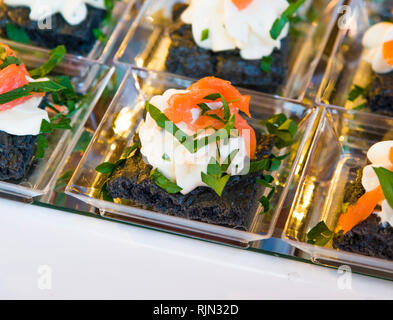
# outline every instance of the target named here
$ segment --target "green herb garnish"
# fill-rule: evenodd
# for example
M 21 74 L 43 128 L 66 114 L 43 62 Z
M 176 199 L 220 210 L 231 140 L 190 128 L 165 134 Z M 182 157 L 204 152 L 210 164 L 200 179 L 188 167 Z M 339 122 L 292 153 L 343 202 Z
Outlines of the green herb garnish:
M 147 111 L 150 115 L 156 122 L 159 127 L 165 130 L 174 136 L 189 152 L 194 153 L 198 151 L 201 148 L 209 144 L 210 142 L 215 141 L 222 139 L 223 135 L 229 136 L 231 130 L 234 129 L 235 119 L 234 115 L 230 116 L 224 127 L 213 134 L 209 136 L 196 140 L 194 140 L 194 137 L 188 135 L 167 118 L 165 114 L 161 112 L 158 108 L 146 101 L 145 106 Z
M 98 28 L 94 28 L 92 31 L 94 35 L 97 40 L 103 43 L 107 42 L 108 38 L 106 34 L 100 29 Z
M 385 197 L 390 206 L 393 207 L 393 172 L 382 167 L 378 167 L 378 168 L 374 167 L 373 169 L 377 175 L 382 189 Z
M 327 226 L 324 221 L 321 221 L 310 230 L 307 234 L 307 243 L 320 246 L 323 246 L 327 244 L 333 236 L 333 232 L 329 230 Z
M 109 25 L 110 22 L 112 17 L 112 13 L 115 5 L 115 1 L 121 1 L 119 0 L 105 0 L 104 2 L 105 8 L 106 6 L 107 12 L 105 18 L 101 21 L 100 26 L 100 28 L 96 28 L 92 30 L 93 34 L 97 40 L 104 43 L 108 41 L 108 37 L 102 30 L 105 26 Z
M 62 45 L 61 45 L 50 51 L 50 56 L 47 62 L 43 64 L 43 65 L 36 69 L 34 69 L 29 72 L 32 78 L 39 78 L 43 77 L 51 72 L 55 66 L 63 60 L 66 53 L 66 48 Z
M 128 158 L 134 156 L 134 151 L 135 151 L 140 147 L 139 143 L 134 143 L 134 144 L 124 150 L 123 154 L 121 155 L 120 159 L 113 163 L 109 162 L 106 162 L 102 163 L 95 168 L 96 171 L 102 174 L 107 175 L 107 179 L 106 180 L 101 188 L 100 193 L 102 196 L 104 200 L 108 201 L 113 202 L 113 198 L 110 197 L 107 190 L 107 183 L 113 174 L 116 168 L 124 164 Z
M 0 94 L 0 104 L 4 104 L 10 102 L 19 98 L 29 96 L 33 93 L 39 93 L 56 92 L 65 88 L 57 83 L 53 81 L 42 81 L 40 82 L 32 82 L 24 86 L 2 94 Z
M 211 158 L 210 162 L 208 165 L 207 169 L 207 173 L 201 172 L 201 177 L 202 181 L 208 185 L 210 187 L 216 192 L 218 196 L 221 196 L 224 189 L 230 177 L 230 175 L 225 174 L 223 175 L 222 169 L 216 159 L 212 158 Z
M 114 171 L 116 168 L 125 163 L 125 162 L 135 150 L 139 148 L 139 143 L 135 143 L 129 147 L 125 149 L 120 159 L 113 163 L 109 162 L 106 162 L 102 163 L 95 168 L 96 171 L 101 173 L 104 174 L 111 175 Z
M 283 12 L 280 18 L 276 19 L 270 31 L 270 34 L 273 39 L 276 40 L 278 39 L 281 33 L 285 26 L 292 18 L 295 14 L 296 12 L 305 1 L 306 0 L 299 0 L 295 2 L 290 4 L 287 9 Z
M 104 174 L 112 174 L 114 170 L 117 166 L 115 163 L 107 162 L 103 162 L 95 168 L 96 171 L 101 173 Z
M 0 59 L 4 61 L 3 62 L 0 66 L 0 69 L 3 69 L 13 64 L 17 65 L 21 65 L 22 63 L 21 59 L 16 57 L 10 56 L 8 56 L 4 59 Z
M 175 137 L 180 143 L 184 144 L 185 141 L 189 139 L 189 136 L 180 129 L 172 122 L 167 118 L 165 114 L 161 112 L 161 110 L 156 107 L 148 102 L 147 100 L 145 103 L 146 110 L 155 121 L 160 128 L 164 129 Z M 193 147 L 191 150 L 189 149 L 190 152 L 194 152 L 194 151 Z
M 273 62 L 273 58 L 270 56 L 266 56 L 262 58 L 260 64 L 260 69 L 265 72 L 268 73 L 271 71 L 271 66 Z
M 364 88 L 358 85 L 354 85 L 353 89 L 350 92 L 347 99 L 352 102 L 356 100 L 359 97 L 366 97 L 370 89 L 370 85 L 369 85 L 365 87 Z
M 270 167 L 271 163 L 270 159 L 262 159 L 262 160 L 250 162 L 250 166 L 249 173 L 253 173 L 258 172 L 264 170 L 268 170 Z
M 269 119 L 261 122 L 261 123 L 265 125 L 269 133 L 277 137 L 276 147 L 280 149 L 291 145 L 298 129 L 298 126 L 295 121 L 287 118 L 285 114 L 281 113 L 281 114 L 276 115 Z
M 224 111 L 224 120 L 227 122 L 231 116 L 229 107 L 228 103 L 221 93 L 216 93 L 214 94 L 209 95 L 205 97 L 204 98 L 204 99 L 214 101 L 218 99 L 221 99 L 223 105 Z
M 48 143 L 45 138 L 41 133 L 38 137 L 37 142 L 36 153 L 36 157 L 39 158 L 39 159 L 44 157 L 45 153 L 45 151 L 48 147 L 49 146 Z
M 209 29 L 204 29 L 203 31 L 202 29 L 201 36 L 201 41 L 203 41 L 209 38 Z
M 171 194 L 174 194 L 179 192 L 183 189 L 178 186 L 178 185 L 171 181 L 162 174 L 159 170 L 155 168 L 151 171 L 150 176 L 156 184 L 167 192 Z
M 23 28 L 20 28 L 10 23 L 7 23 L 6 26 L 6 30 L 7 38 L 13 41 L 26 44 L 31 44 L 31 42 L 26 32 Z
M 225 173 L 228 169 L 231 163 L 236 156 L 240 150 L 236 149 L 237 150 L 232 151 L 224 161 L 221 166 L 216 159 L 212 157 L 207 167 L 207 173 L 201 172 L 201 180 L 205 183 L 210 187 L 216 192 L 218 196 L 221 196 L 224 189 L 231 176 Z
M 267 213 L 271 210 L 270 201 L 272 198 L 276 189 L 274 185 L 270 184 L 275 180 L 272 176 L 268 175 L 263 175 L 263 178 L 257 178 L 256 182 L 260 185 L 266 188 L 270 188 L 271 190 L 268 195 L 268 196 L 263 195 L 259 200 L 259 201 L 263 207 L 264 208 L 263 213 Z
M 165 152 L 162 157 L 162 159 L 166 161 L 170 161 L 170 158 Z
M 236 156 L 240 150 L 239 149 L 235 149 L 235 150 L 231 152 L 221 165 L 221 168 L 222 172 L 226 172 L 228 169 L 232 161 Z
M 199 103 L 198 105 L 197 103 L 198 107 L 202 110 L 202 113 L 200 114 L 204 115 L 206 112 L 211 110 L 211 108 L 205 103 Z
M 276 135 L 276 140 L 275 147 L 282 148 L 291 144 L 297 131 L 297 125 L 294 121 L 289 119 L 283 114 L 277 114 L 269 119 L 261 122 L 268 128 L 269 133 Z M 276 171 L 280 168 L 282 160 L 289 156 L 290 152 L 281 156 L 276 156 L 272 153 L 270 156 L 260 160 L 250 162 L 249 173 L 254 173 L 264 171 L 272 172 Z M 262 196 L 259 200 L 264 209 L 263 213 L 269 212 L 271 208 L 270 202 L 274 194 L 276 189 L 272 183 L 275 179 L 270 175 L 262 174 L 262 178 L 258 178 L 256 182 L 260 185 L 272 189 L 267 196 Z

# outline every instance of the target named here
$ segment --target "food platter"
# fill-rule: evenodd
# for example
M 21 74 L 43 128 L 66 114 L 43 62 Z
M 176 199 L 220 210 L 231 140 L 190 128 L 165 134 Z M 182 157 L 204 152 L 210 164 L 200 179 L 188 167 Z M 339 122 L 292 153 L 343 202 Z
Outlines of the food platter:
M 281 44 L 263 44 L 271 49 L 272 60 L 266 72 L 266 55 L 258 59 L 245 59 L 247 49 L 260 50 L 261 44 L 238 44 L 223 52 L 198 47 L 200 41 L 188 24 L 179 20 L 188 10 L 187 1 L 130 1 L 116 3 L 106 42 L 97 41 L 88 55 L 68 54 L 51 71 L 54 78 L 61 76 L 69 77 L 78 95 L 83 96 L 80 111 L 72 116 L 71 129 L 53 136 L 45 158 L 38 161 L 22 182 L 0 181 L 0 196 L 101 219 L 113 220 L 189 237 L 328 266 L 350 265 L 356 272 L 393 279 L 393 265 L 390 251 L 392 246 L 386 208 L 391 197 L 384 192 L 388 178 L 380 182 L 381 199 L 369 214 L 353 225 L 348 216 L 360 207 L 356 205 L 370 190 L 355 183 L 369 184 L 365 172 L 359 179 L 359 172 L 374 159 L 371 151 L 375 144 L 392 140 L 393 112 L 389 114 L 389 78 L 391 70 L 380 72 L 375 67 L 389 60 L 377 60 L 377 49 L 371 52 L 363 38 L 372 26 L 381 22 L 393 22 L 385 8 L 393 8 L 393 1 L 299 1 L 303 6 L 291 20 L 288 36 L 278 40 Z M 173 160 L 173 175 L 182 172 L 173 159 L 179 156 L 165 153 L 153 166 L 153 157 L 162 146 L 148 149 L 143 132 L 151 116 L 161 133 L 171 133 L 170 137 L 191 153 L 199 153 L 200 147 L 191 151 L 173 129 L 197 140 L 201 133 L 187 130 L 176 116 L 186 119 L 187 103 L 183 104 L 183 109 L 176 109 L 175 99 L 191 93 L 195 95 L 209 92 L 192 105 L 200 109 L 197 118 L 190 120 L 188 130 L 203 117 L 209 125 L 195 128 L 217 132 L 222 128 L 237 129 L 237 135 L 229 135 L 228 141 L 239 139 L 249 148 L 256 134 L 256 150 L 270 150 L 259 158 L 250 151 L 240 158 L 248 163 L 250 172 L 242 175 L 231 166 L 231 161 L 239 161 L 241 146 L 234 154 L 228 165 L 221 161 L 225 138 L 214 139 L 217 157 L 209 160 L 198 173 L 198 180 L 185 170 L 198 183 L 186 192 L 188 185 L 177 176 L 172 180 L 162 173 Z M 38 44 L 34 46 L 1 39 L 2 43 L 9 45 L 29 69 L 39 68 L 53 57 L 53 51 Z M 377 237 L 361 223 L 371 224 L 371 217 L 383 245 L 376 245 L 360 238 L 360 225 L 369 237 Z M 362 189 L 356 199 L 349 200 L 345 190 L 356 186 Z M 190 64 L 179 52 L 205 65 L 201 68 Z M 214 37 L 214 27 L 202 30 L 202 38 Z M 158 116 L 170 122 L 172 131 L 161 125 Z M 244 135 L 239 123 L 251 130 L 251 136 Z M 274 141 L 269 148 L 259 142 L 269 138 Z M 386 55 L 385 45 L 391 38 L 380 44 L 384 59 Z M 167 109 L 159 110 L 159 101 L 163 101 Z M 210 59 L 214 59 L 213 74 L 208 72 L 212 66 Z M 343 14 L 350 14 L 343 26 Z M 139 183 L 137 196 L 132 191 Z M 193 21 L 190 26 L 197 28 L 198 22 Z M 386 33 L 388 38 L 390 25 L 386 24 Z M 173 9 L 176 2 L 182 10 Z M 171 105 L 176 112 L 168 113 Z M 148 179 L 140 178 L 144 171 Z M 192 35 L 195 41 L 190 48 Z

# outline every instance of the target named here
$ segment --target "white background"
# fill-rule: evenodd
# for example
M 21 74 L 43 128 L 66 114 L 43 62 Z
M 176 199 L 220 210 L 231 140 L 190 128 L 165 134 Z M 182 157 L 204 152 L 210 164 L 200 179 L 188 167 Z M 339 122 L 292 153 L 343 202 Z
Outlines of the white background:
M 96 298 L 117 299 L 317 299 L 325 298 L 330 299 L 393 299 L 393 282 L 353 274 L 351 289 L 340 290 L 338 283 L 341 275 L 335 270 L 199 241 L 145 229 L 5 200 L 0 200 L 0 298 L 5 299 L 33 298 L 38 299 L 92 299 Z M 49 267 L 51 271 L 51 289 L 45 289 L 49 282 L 45 281 L 42 289 L 43 277 L 40 267 L 45 269 Z

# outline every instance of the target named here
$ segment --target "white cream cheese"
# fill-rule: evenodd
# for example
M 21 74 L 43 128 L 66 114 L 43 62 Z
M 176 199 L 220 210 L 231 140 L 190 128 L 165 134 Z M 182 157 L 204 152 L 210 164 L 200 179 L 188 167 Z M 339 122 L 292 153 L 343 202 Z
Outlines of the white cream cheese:
M 366 61 L 370 63 L 374 72 L 384 74 L 393 71 L 393 67 L 388 64 L 385 60 L 383 54 L 383 45 L 385 42 L 393 40 L 393 23 L 386 22 L 382 22 L 374 25 L 369 28 L 364 35 L 362 41 L 363 46 L 367 49 L 364 58 Z
M 38 135 L 40 132 L 41 124 L 43 119 L 49 121 L 48 113 L 44 110 L 39 107 L 43 98 L 39 96 L 32 96 L 31 98 L 20 104 L 10 109 L 4 111 L 0 111 L 0 130 L 8 133 L 9 134 L 21 136 L 26 135 Z M 47 81 L 50 79 L 46 78 L 34 79 L 26 76 L 27 81 L 32 82 L 38 82 Z
M 30 8 L 30 19 L 34 21 L 42 20 L 55 14 L 59 12 L 70 25 L 76 25 L 82 22 L 86 19 L 88 11 L 86 4 L 88 4 L 96 8 L 105 9 L 104 0 L 4 0 L 5 4 L 12 7 L 21 6 L 25 6 Z
M 393 146 L 393 141 L 383 141 L 375 144 L 368 150 L 367 156 L 371 164 L 367 166 L 363 169 L 362 184 L 367 193 L 368 192 L 371 191 L 380 186 L 380 183 L 378 177 L 374 171 L 373 167 L 383 167 L 390 170 L 393 166 L 389 159 L 390 151 Z M 386 200 L 381 202 L 382 211 L 374 213 L 379 215 L 381 219 L 381 223 L 388 223 L 393 227 L 393 210 L 390 206 Z
M 217 158 L 217 154 L 220 153 L 220 159 L 226 159 L 232 151 L 240 149 L 228 168 L 227 173 L 231 175 L 239 174 L 243 169 L 248 158 L 244 138 L 240 137 L 231 137 L 226 145 L 221 140 L 218 144 L 214 142 L 207 145 L 201 148 L 195 153 L 190 153 L 174 136 L 158 126 L 148 113 L 146 118 L 139 128 L 139 135 L 141 143 L 141 152 L 146 162 L 150 164 L 153 168 L 156 168 L 169 179 L 177 184 L 182 189 L 181 193 L 186 194 L 200 186 L 207 186 L 202 181 L 201 176 L 201 172 L 207 173 L 207 167 L 212 157 Z M 168 100 L 173 94 L 186 92 L 188 91 L 171 89 L 166 91 L 163 95 L 153 97 L 150 101 L 151 104 L 163 111 L 168 107 Z M 189 135 L 195 134 L 195 132 L 189 129 L 187 125 L 180 122 L 177 126 Z M 202 132 L 197 136 L 200 138 L 214 133 L 213 128 Z
M 9 134 L 21 136 L 26 135 L 38 135 L 40 131 L 41 124 L 43 119 L 49 121 L 48 115 L 46 111 L 38 108 L 43 98 L 41 97 L 34 96 L 29 99 L 23 103 L 17 106 L 7 110 L 0 112 L 0 130 L 8 133 Z
M 231 0 L 191 0 L 190 5 L 182 15 L 182 20 L 188 24 L 192 24 L 193 37 L 198 46 L 217 52 L 218 51 L 233 50 L 239 48 L 242 59 L 260 59 L 265 56 L 270 56 L 275 48 L 280 48 L 281 44 L 280 40 L 287 36 L 289 28 L 288 23 L 276 41 L 270 35 L 270 30 L 275 20 L 280 17 L 289 5 L 286 0 L 254 0 L 247 7 L 242 10 L 238 9 Z M 202 41 L 202 32 L 208 29 L 208 37 Z

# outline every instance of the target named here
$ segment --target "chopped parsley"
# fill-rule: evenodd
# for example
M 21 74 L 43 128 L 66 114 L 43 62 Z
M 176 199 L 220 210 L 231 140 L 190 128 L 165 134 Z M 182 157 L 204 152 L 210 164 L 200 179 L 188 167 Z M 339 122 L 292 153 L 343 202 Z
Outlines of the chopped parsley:
M 291 3 L 288 7 L 282 14 L 280 18 L 276 19 L 270 31 L 270 34 L 273 39 L 276 40 L 278 39 L 281 33 L 285 26 L 293 17 L 297 11 L 300 7 L 306 1 L 304 0 L 298 0 L 298 1 Z
M 218 162 L 216 159 L 212 158 L 211 159 L 207 167 L 207 173 L 201 172 L 201 177 L 202 181 L 208 185 L 210 187 L 216 192 L 218 196 L 221 196 L 226 185 L 230 177 L 230 175 L 226 174 L 223 173 L 222 167 Z
M 105 17 L 102 21 L 99 28 L 96 28 L 92 30 L 93 34 L 97 40 L 103 43 L 107 42 L 108 38 L 108 36 L 101 30 L 110 23 L 112 17 L 112 13 L 115 5 L 115 1 L 121 1 L 119 0 L 104 0 L 104 4 L 107 10 L 107 13 Z
M 132 157 L 135 155 L 135 151 L 140 148 L 140 147 L 139 143 L 135 142 L 134 144 L 129 147 L 125 149 L 120 159 L 113 163 L 109 162 L 106 162 L 102 163 L 95 168 L 96 171 L 102 174 L 107 175 L 107 178 L 101 188 L 100 193 L 102 196 L 104 200 L 113 202 L 113 198 L 110 197 L 107 190 L 107 183 L 113 174 L 116 168 L 124 164 L 128 158 Z
M 97 40 L 103 43 L 105 43 L 108 39 L 107 35 L 100 29 L 98 28 L 94 28 L 92 31 L 94 35 Z
M 271 66 L 273 62 L 273 58 L 270 56 L 266 56 L 262 58 L 260 64 L 260 69 L 265 72 L 268 73 L 271 71 Z
M 202 111 L 201 115 L 202 114 L 203 115 L 207 112 L 211 110 L 213 110 L 205 103 L 200 103 L 196 105 L 198 105 L 198 106 Z
M 259 201 L 263 207 L 263 213 L 267 213 L 269 212 L 271 208 L 270 201 L 272 198 L 274 194 L 276 189 L 274 185 L 270 183 L 274 182 L 274 178 L 272 176 L 268 175 L 263 175 L 263 178 L 257 178 L 256 181 L 258 184 L 266 188 L 270 188 L 271 190 L 267 196 L 263 195 L 259 200 Z
M 209 37 L 209 29 L 204 29 L 203 31 L 202 29 L 201 36 L 201 41 L 204 41 L 208 39 Z
M 225 126 L 221 129 L 217 131 L 213 134 L 199 139 L 194 139 L 194 136 L 189 136 L 166 117 L 166 115 L 159 109 L 147 101 L 146 100 L 145 105 L 147 111 L 150 115 L 156 122 L 159 127 L 165 130 L 174 136 L 189 152 L 194 153 L 211 142 L 221 138 L 223 134 L 229 136 L 231 130 L 235 128 L 235 116 L 233 115 L 225 122 Z M 209 97 L 213 100 L 217 100 L 211 95 L 204 98 L 206 99 Z M 225 109 L 225 103 L 224 106 Z
M 228 122 L 231 115 L 228 103 L 221 93 L 217 93 L 216 94 L 212 94 L 205 97 L 204 98 L 204 99 L 214 101 L 220 98 L 223 105 L 224 111 L 224 118 L 225 122 Z
M 20 28 L 10 23 L 7 23 L 6 26 L 6 34 L 8 39 L 13 41 L 25 44 L 31 44 L 31 42 L 26 32 L 23 28 Z
M 367 87 L 362 87 L 358 85 L 354 85 L 353 89 L 350 92 L 347 99 L 352 102 L 354 102 L 357 98 L 362 97 L 366 97 L 370 89 L 370 85 L 366 86 Z
M 22 62 L 20 58 L 11 56 L 6 56 L 5 59 L 0 59 L 4 61 L 3 62 L 0 66 L 0 69 L 3 69 L 13 64 L 17 65 L 18 66 L 22 64 Z M 1 48 L 5 49 L 2 47 L 1 47 Z
M 163 189 L 167 192 L 171 194 L 174 194 L 179 192 L 183 189 L 182 188 L 178 186 L 178 185 L 171 181 L 162 174 L 159 170 L 155 168 L 150 173 L 150 177 L 152 178 L 156 185 Z
M 34 69 L 29 72 L 32 78 L 41 78 L 45 76 L 51 72 L 57 64 L 58 64 L 64 59 L 66 52 L 66 48 L 62 45 L 57 47 L 50 51 L 50 56 L 47 62 L 43 64 L 43 65 L 36 69 Z
M 269 133 L 277 137 L 276 147 L 280 149 L 288 146 L 292 144 L 295 136 L 298 129 L 298 126 L 294 120 L 288 119 L 285 114 L 281 113 L 274 116 L 269 119 L 261 122 L 266 126 Z
M 44 93 L 57 92 L 66 88 L 57 83 L 49 80 L 50 81 L 32 82 L 21 87 L 7 92 L 0 95 L 0 104 L 4 104 L 20 98 L 29 96 L 33 93 Z
M 382 189 L 385 197 L 391 208 L 392 207 L 393 209 L 393 172 L 382 167 L 378 167 L 378 168 L 374 167 L 373 169 L 377 175 Z

